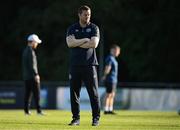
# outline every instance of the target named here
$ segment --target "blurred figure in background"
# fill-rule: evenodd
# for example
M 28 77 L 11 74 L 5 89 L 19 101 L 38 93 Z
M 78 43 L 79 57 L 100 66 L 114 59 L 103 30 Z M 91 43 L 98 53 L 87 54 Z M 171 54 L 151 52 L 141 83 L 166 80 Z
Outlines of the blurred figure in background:
M 113 106 L 114 102 L 115 93 L 118 81 L 118 63 L 116 59 L 120 54 L 120 47 L 117 45 L 115 44 L 110 47 L 110 54 L 106 57 L 105 62 L 104 74 L 102 78 L 103 82 L 104 81 L 106 89 L 105 105 L 104 108 L 104 114 L 115 114 L 113 110 Z
M 27 45 L 23 52 L 22 60 L 23 74 L 23 78 L 25 82 L 25 90 L 24 105 L 24 109 L 25 115 L 31 115 L 31 112 L 29 111 L 32 97 L 32 93 L 33 94 L 35 101 L 36 108 L 37 110 L 37 114 L 40 115 L 44 115 L 44 114 L 41 109 L 40 104 L 40 77 L 38 71 L 37 60 L 35 51 L 34 51 L 41 42 L 42 42 L 37 35 L 33 34 L 31 35 L 29 35 L 27 41 Z

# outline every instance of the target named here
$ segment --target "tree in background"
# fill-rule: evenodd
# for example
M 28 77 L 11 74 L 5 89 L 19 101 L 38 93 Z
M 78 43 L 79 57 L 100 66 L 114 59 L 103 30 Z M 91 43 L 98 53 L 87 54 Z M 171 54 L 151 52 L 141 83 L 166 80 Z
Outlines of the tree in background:
M 180 2 L 177 0 L 153 0 L 149 1 L 139 0 L 107 0 L 101 1 L 89 0 L 85 1 L 81 0 L 76 1 L 64 0 L 59 1 L 57 0 L 43 0 L 34 1 L 36 0 L 28 1 L 19 0 L 13 1 L 7 0 L 1 2 L 0 9 L 0 14 L 1 18 L 0 25 L 1 30 L 0 31 L 0 62 L 1 60 L 0 69 L 0 80 L 21 80 L 21 54 L 26 42 L 26 37 L 31 33 L 37 33 L 42 38 L 43 42 L 38 51 L 40 72 L 42 76 L 42 80 L 50 80 L 67 81 L 68 77 L 68 50 L 65 41 L 66 30 L 68 25 L 72 24 L 72 22 L 76 20 L 77 9 L 79 5 L 86 4 L 92 8 L 93 13 L 92 20 L 101 28 L 101 36 L 103 39 L 101 43 L 104 47 L 104 55 L 108 54 L 107 48 L 114 42 L 118 43 L 122 49 L 122 56 L 118 59 L 121 64 L 120 67 L 120 80 L 125 81 L 151 81 L 174 82 L 179 82 L 180 72 L 179 68 L 180 64 L 178 57 L 180 55 L 179 46 L 180 40 L 179 36 L 180 32 L 180 16 L 179 14 L 180 10 L 178 6 Z M 97 57 L 100 59 L 103 57 Z

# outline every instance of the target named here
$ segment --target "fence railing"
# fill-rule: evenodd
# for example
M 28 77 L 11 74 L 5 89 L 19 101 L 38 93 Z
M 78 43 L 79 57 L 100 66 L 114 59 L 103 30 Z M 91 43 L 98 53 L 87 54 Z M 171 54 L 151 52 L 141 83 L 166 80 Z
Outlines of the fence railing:
M 161 88 L 162 89 L 180 89 L 180 83 L 173 83 L 157 82 L 121 82 L 116 85 L 120 88 L 142 88 L 146 89 L 150 88 L 157 89 Z M 69 82 L 67 81 L 41 81 L 41 85 L 44 86 L 44 85 L 53 87 L 62 86 L 67 87 L 69 86 Z M 22 81 L 0 81 L 0 87 L 7 86 L 17 86 L 21 87 L 24 86 L 24 82 Z M 102 87 L 105 85 L 103 83 L 99 83 L 99 86 Z

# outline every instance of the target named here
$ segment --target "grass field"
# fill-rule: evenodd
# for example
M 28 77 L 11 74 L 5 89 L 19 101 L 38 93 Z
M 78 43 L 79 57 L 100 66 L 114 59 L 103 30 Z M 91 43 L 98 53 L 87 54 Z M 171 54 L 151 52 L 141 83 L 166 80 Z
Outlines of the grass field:
M 37 116 L 35 111 L 32 111 L 33 115 L 29 116 L 25 116 L 22 110 L 0 110 L 0 130 L 96 130 L 149 130 L 180 130 L 180 116 L 178 116 L 176 112 L 169 112 L 147 111 L 116 111 L 118 115 L 105 115 L 101 114 L 100 125 L 101 126 L 94 127 L 96 126 L 91 126 L 91 113 L 88 111 L 82 111 L 81 114 L 81 122 L 80 126 L 70 126 L 66 125 L 70 122 L 71 118 L 71 114 L 70 111 L 54 110 L 46 110 L 47 115 L 45 116 Z

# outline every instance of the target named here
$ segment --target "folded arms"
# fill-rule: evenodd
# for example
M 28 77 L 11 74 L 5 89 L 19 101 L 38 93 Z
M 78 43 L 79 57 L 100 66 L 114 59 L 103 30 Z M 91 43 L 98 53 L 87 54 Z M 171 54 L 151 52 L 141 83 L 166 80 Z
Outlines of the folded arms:
M 82 48 L 96 48 L 98 45 L 99 41 L 99 37 L 95 36 L 91 37 L 91 39 L 87 38 L 77 39 L 74 37 L 76 36 L 70 35 L 66 37 L 66 41 L 69 48 L 79 47 Z

